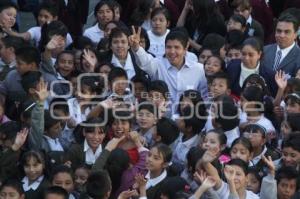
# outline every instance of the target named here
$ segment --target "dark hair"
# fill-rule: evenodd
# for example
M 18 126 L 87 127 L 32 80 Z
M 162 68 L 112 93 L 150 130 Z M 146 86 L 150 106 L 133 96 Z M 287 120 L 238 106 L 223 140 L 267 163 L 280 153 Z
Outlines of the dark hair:
M 21 83 L 24 90 L 28 95 L 30 88 L 35 89 L 38 84 L 41 80 L 42 75 L 40 71 L 29 71 L 25 73 L 22 76 Z
M 155 4 L 155 0 L 145 0 L 141 1 L 138 1 L 138 5 L 137 6 L 133 12 L 130 18 L 130 25 L 134 25 L 141 26 L 144 21 L 147 17 L 151 10 L 151 8 L 153 8 Z
M 73 43 L 67 48 L 70 48 L 80 50 L 87 49 L 85 48 L 92 47 L 93 45 L 93 43 L 91 39 L 85 36 L 78 36 L 80 37 L 76 37 L 73 41 Z
M 66 37 L 68 32 L 68 30 L 64 23 L 60 21 L 55 20 L 55 21 L 50 22 L 49 24 L 45 23 L 42 27 L 41 32 L 41 38 L 39 44 L 39 50 L 42 52 L 44 52 L 47 44 L 51 39 L 52 36 L 57 35 L 64 37 Z
M 9 8 L 16 8 L 14 9 L 18 10 L 18 8 L 17 4 L 14 3 L 10 0 L 1 0 L 0 5 L 0 12 L 1 12 L 6 9 Z
M 234 102 L 232 98 L 226 95 L 219 97 L 219 101 L 217 104 L 217 106 L 215 118 L 215 122 L 221 126 L 220 128 L 224 131 L 228 131 L 233 129 L 237 127 L 239 124 L 238 108 L 237 107 Z
M 2 191 L 4 187 L 10 187 L 17 191 L 20 195 L 24 194 L 24 192 L 22 184 L 19 180 L 15 179 L 8 179 L 4 181 L 1 185 L 0 191 Z
M 30 150 L 32 151 L 28 151 L 23 154 L 20 161 L 20 165 L 24 166 L 23 167 L 28 164 L 29 159 L 34 158 L 35 158 L 37 162 L 45 166 L 46 165 L 45 158 L 44 154 L 42 152 L 38 151 Z
M 9 140 L 14 142 L 15 139 L 17 134 L 21 129 L 21 125 L 18 123 L 14 121 L 8 121 L 0 125 L 0 133 L 2 136 L 6 136 L 4 138 L 5 140 Z
M 128 38 L 131 34 L 129 30 L 128 29 L 123 27 L 124 28 L 120 27 L 117 27 L 112 29 L 110 34 L 109 37 L 109 46 L 113 45 L 112 44 L 112 40 L 115 38 L 123 37 L 121 36 L 124 35 Z
M 55 125 L 60 122 L 60 120 L 54 119 L 51 114 L 49 110 L 44 110 L 44 127 L 46 132 L 48 130 Z
M 186 181 L 186 180 L 179 176 L 173 176 L 175 177 L 170 177 L 163 181 L 162 185 L 161 186 L 161 194 L 164 194 L 168 198 L 173 199 L 175 198 L 177 193 L 183 191 L 189 191 L 187 190 L 189 186 L 189 185 Z
M 69 107 L 67 103 L 67 100 L 64 98 L 55 98 L 50 102 L 50 106 L 48 107 L 52 107 L 50 109 L 52 108 L 53 110 L 57 109 L 55 110 L 60 110 L 64 112 L 67 115 L 69 115 Z
M 242 44 L 245 39 L 245 36 L 243 32 L 239 30 L 232 30 L 228 32 L 226 36 L 226 48 L 228 49 L 232 48 L 237 49 L 235 48 L 239 49 L 242 49 Z
M 143 87 L 144 85 L 146 91 L 148 91 L 150 82 L 149 79 L 148 79 L 144 76 L 136 75 L 132 77 L 131 80 L 132 83 L 139 83 L 143 84 Z
M 138 111 L 145 110 L 146 110 L 152 113 L 152 115 L 153 113 L 155 117 L 157 117 L 158 111 L 158 107 L 154 104 L 150 102 L 146 101 L 145 102 L 141 102 L 137 107 Z
M 240 137 L 236 139 L 235 139 L 232 144 L 231 147 L 230 151 L 231 149 L 232 151 L 232 149 L 235 145 L 240 144 L 244 146 L 248 151 L 249 149 L 250 154 L 251 153 L 253 152 L 253 148 L 251 142 L 249 141 L 250 140 L 244 137 Z
M 265 176 L 263 176 L 263 172 L 261 172 L 258 168 L 254 167 L 250 167 L 248 170 L 248 174 L 253 174 L 258 181 L 259 181 L 260 185 L 261 185 L 263 177 Z
M 196 166 L 197 162 L 201 159 L 205 151 L 205 150 L 202 149 L 198 147 L 191 147 L 186 156 L 187 162 L 187 169 L 190 171 L 188 172 L 194 174 L 194 173 L 196 170 Z
M 292 131 L 300 131 L 300 122 L 299 124 L 300 118 L 300 114 L 298 113 L 289 113 L 287 116 L 287 120 L 290 126 Z
M 171 161 L 172 157 L 172 152 L 171 148 L 167 145 L 162 143 L 157 143 L 159 144 L 155 144 L 152 148 L 157 148 L 158 153 L 162 154 L 163 159 L 164 163 L 169 163 Z
M 44 192 L 44 197 L 42 198 L 46 199 L 47 195 L 53 194 L 61 196 L 65 199 L 68 199 L 69 195 L 67 191 L 63 188 L 59 186 L 50 186 L 52 187 L 48 187 Z
M 194 135 L 200 133 L 200 132 L 204 127 L 206 123 L 208 114 L 206 108 L 204 104 L 203 103 L 197 108 L 185 107 L 181 113 L 180 112 L 180 116 L 184 117 L 183 122 L 184 120 L 185 128 L 192 128 L 192 134 Z
M 267 132 L 266 128 L 258 124 L 248 124 L 245 128 L 243 132 L 244 134 L 244 132 L 255 133 L 260 133 L 264 139 L 266 136 Z
M 243 91 L 246 87 L 247 83 L 250 83 L 252 86 L 252 84 L 256 85 L 257 84 L 261 86 L 262 88 L 262 90 L 265 95 L 269 95 L 269 91 L 266 83 L 264 78 L 258 74 L 254 73 L 254 74 L 249 75 L 245 80 L 243 84 L 242 89 Z
M 57 58 L 57 63 L 58 61 L 62 55 L 67 54 L 72 55 L 75 60 L 75 56 L 74 51 L 69 50 L 65 50 L 63 51 L 58 54 L 56 60 Z
M 114 5 L 112 1 L 108 0 L 102 0 L 98 3 L 97 4 L 94 9 L 94 16 L 97 17 L 97 13 L 102 6 L 107 5 L 109 8 L 113 13 L 113 18 L 114 16 Z
M 251 4 L 249 0 L 233 0 L 231 4 L 231 6 L 235 9 L 239 7 L 240 5 L 243 10 L 248 10 L 252 8 Z
M 171 20 L 171 17 L 168 9 L 167 9 L 163 7 L 157 7 L 159 8 L 155 8 L 151 13 L 151 19 L 157 15 L 159 14 L 163 14 L 168 22 L 172 21 Z
M 218 55 L 220 54 L 219 52 L 221 48 L 225 45 L 226 41 L 224 37 L 216 33 L 211 33 L 206 35 L 203 41 L 202 46 L 204 48 L 210 49 L 213 53 L 214 54 Z
M 282 12 L 281 15 L 285 14 L 289 14 L 294 16 L 298 21 L 299 24 L 300 22 L 300 10 L 299 8 L 291 7 L 287 9 Z
M 104 168 L 108 171 L 110 177 L 112 182 L 112 193 L 114 193 L 119 187 L 121 183 L 121 177 L 124 171 L 129 168 L 130 160 L 129 154 L 125 150 L 118 148 L 116 149 L 114 149 L 110 154 L 108 158 Z
M 242 26 L 242 27 L 246 27 L 246 20 L 244 16 L 237 14 L 235 14 L 233 15 L 229 18 L 236 22 L 240 23 Z
M 299 132 L 296 132 L 289 134 L 288 138 L 282 143 L 282 150 L 283 148 L 287 148 L 289 147 L 299 152 L 300 152 L 300 134 Z
M 155 91 L 161 93 L 167 101 L 169 97 L 168 98 L 169 91 L 168 86 L 165 81 L 161 80 L 155 80 L 151 82 L 149 88 L 149 92 L 151 91 Z
M 216 74 L 212 75 L 212 82 L 216 79 L 222 79 L 226 80 L 226 85 L 228 89 L 230 89 L 231 83 L 230 79 L 228 74 L 224 72 L 217 72 Z
M 80 87 L 82 88 L 83 85 L 88 87 L 88 88 L 91 93 L 95 93 L 99 95 L 100 94 L 103 92 L 104 88 L 104 81 L 101 77 L 97 76 L 85 76 L 87 75 L 80 77 Z
M 11 36 L 7 36 L 3 38 L 1 38 L 1 40 L 6 48 L 8 48 L 12 47 L 15 51 L 20 48 L 26 46 L 27 42 L 23 39 L 19 37 Z
M 219 129 L 213 129 L 208 131 L 207 130 L 206 135 L 210 133 L 214 133 L 218 135 L 218 139 L 220 143 L 220 145 L 225 145 L 227 142 L 227 138 L 223 131 L 222 131 Z
M 119 110 L 118 109 L 114 111 L 114 117 L 112 117 L 110 122 L 109 123 L 111 124 L 116 121 L 120 120 L 121 121 L 128 121 L 131 127 L 132 127 L 134 119 L 134 116 L 132 112 L 127 110 L 121 110 L 123 109 Z
M 276 174 L 275 179 L 277 180 L 277 184 L 279 184 L 282 179 L 295 180 L 296 182 L 296 190 L 298 190 L 299 186 L 299 172 L 293 167 L 289 167 L 291 166 L 285 167 L 286 166 L 282 167 L 276 172 Z
M 213 58 L 211 57 L 216 58 L 220 61 L 221 69 L 222 72 L 226 72 L 226 64 L 224 60 L 221 56 L 217 54 L 213 54 L 212 56 L 208 57 L 205 63 L 203 64 L 205 65 L 208 59 Z
M 243 45 L 243 47 L 247 46 L 248 45 L 255 49 L 257 52 L 261 52 L 263 51 L 263 47 L 262 43 L 258 38 L 254 37 L 250 37 L 248 38 L 244 41 L 242 45 Z
M 125 77 L 127 80 L 128 78 L 126 71 L 122 68 L 118 67 L 116 67 L 112 68 L 112 69 L 108 75 L 108 81 L 111 83 L 113 83 L 116 78 L 121 77 Z
M 45 1 L 41 4 L 40 4 L 38 13 L 42 11 L 40 10 L 46 10 L 48 12 L 54 17 L 58 16 L 58 8 L 56 4 L 50 1 Z
M 56 175 L 60 173 L 66 173 L 70 175 L 73 181 L 74 178 L 73 173 L 71 168 L 65 165 L 58 165 L 56 166 L 52 169 L 51 178 L 50 180 L 52 184 L 55 176 Z
M 176 31 L 171 30 L 167 35 L 165 41 L 165 43 L 166 45 L 169 40 L 178 40 L 184 48 L 187 48 L 188 46 L 189 37 L 187 37 L 187 35 L 181 31 L 175 30 Z
M 159 119 L 156 125 L 156 127 L 157 135 L 161 137 L 161 142 L 167 145 L 169 145 L 173 143 L 178 137 L 180 132 L 179 133 L 179 129 L 176 123 L 172 120 L 168 118 L 164 117 L 160 118 L 162 119 Z
M 291 23 L 293 24 L 294 32 L 297 32 L 299 25 L 300 22 L 298 21 L 296 17 L 289 13 L 282 13 L 284 14 L 280 15 L 277 21 L 277 25 L 280 22 L 286 22 Z
M 110 178 L 107 172 L 103 171 L 99 171 L 92 173 L 88 178 L 86 185 L 86 192 L 88 196 L 93 198 L 94 199 L 104 199 L 105 195 L 109 192 L 111 191 L 112 186 Z
M 248 163 L 247 163 L 244 161 L 240 159 L 234 159 L 230 160 L 227 164 L 228 165 L 232 165 L 240 167 L 244 172 L 246 176 L 248 173 Z
M 93 117 L 95 118 L 90 118 L 85 121 L 82 123 L 83 129 L 83 130 L 85 133 L 89 133 L 94 132 L 96 128 L 100 128 L 102 133 L 106 134 L 106 129 L 105 125 L 106 125 L 105 121 L 101 118 L 97 118 Z
M 264 95 L 263 90 L 256 86 L 249 86 L 244 89 L 241 95 L 242 96 L 249 102 L 251 102 L 255 103 L 255 107 L 263 110 L 259 110 L 259 112 L 264 112 L 264 103 L 263 105 L 264 99 Z
M 15 51 L 16 57 L 27 64 L 30 64 L 35 63 L 37 68 L 39 68 L 39 65 L 41 61 L 41 57 L 39 52 L 35 47 L 31 47 L 30 46 L 26 47 L 22 47 L 18 49 Z
M 150 47 L 150 41 L 147 31 L 143 28 L 141 26 L 141 33 L 140 37 L 141 39 L 144 38 L 145 40 L 145 51 L 148 51 Z
M 188 90 L 184 91 L 184 92 L 180 97 L 179 102 L 180 102 L 182 102 L 182 101 L 184 97 L 190 99 L 192 102 L 194 106 L 195 107 L 196 107 L 198 103 L 203 101 L 203 100 L 199 91 L 190 89 L 191 90 Z M 178 107 L 178 112 L 180 112 L 181 106 L 181 104 L 179 103 Z

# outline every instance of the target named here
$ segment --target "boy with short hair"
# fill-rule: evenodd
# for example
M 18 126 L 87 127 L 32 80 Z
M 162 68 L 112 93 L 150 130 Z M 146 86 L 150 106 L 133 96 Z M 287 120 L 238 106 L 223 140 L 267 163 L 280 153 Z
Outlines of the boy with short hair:
M 298 114 L 300 113 L 300 92 L 294 92 L 292 93 L 287 95 L 286 99 L 285 97 L 285 102 L 287 106 L 286 109 L 287 113 Z
M 17 13 L 18 8 L 17 5 L 10 0 L 1 0 L 0 5 L 0 38 L 4 37 L 8 34 L 6 32 L 11 30 L 14 25 L 15 25 Z
M 107 199 L 109 198 L 112 187 L 110 178 L 107 172 L 103 171 L 97 171 L 99 172 L 92 173 L 89 177 L 86 184 L 86 195 L 91 199 Z
M 3 81 L 8 73 L 16 67 L 16 56 L 15 52 L 18 48 L 23 47 L 24 44 L 25 46 L 25 43 L 23 39 L 11 36 L 7 36 L 5 37 L 0 39 L 0 54 L 1 62 L 3 63 L 0 63 L 0 81 Z
M 43 199 L 68 199 L 69 197 L 69 195 L 65 189 L 61 187 L 57 186 L 52 186 L 50 187 L 45 190 Z

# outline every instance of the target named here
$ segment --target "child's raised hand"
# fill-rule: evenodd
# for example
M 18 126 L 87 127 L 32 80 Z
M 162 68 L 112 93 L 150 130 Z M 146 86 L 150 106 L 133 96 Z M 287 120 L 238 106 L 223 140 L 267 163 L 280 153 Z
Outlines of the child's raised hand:
M 35 96 L 36 100 L 38 100 L 40 102 L 44 102 L 47 98 L 49 95 L 49 93 L 47 89 L 47 82 L 46 84 L 44 80 L 41 80 L 40 84 L 38 84 L 37 89 L 35 91 Z
M 118 144 L 123 140 L 125 139 L 125 136 L 123 136 L 119 138 L 114 138 L 108 142 L 105 148 L 106 150 L 111 151 L 117 148 Z
M 262 159 L 264 163 L 268 166 L 270 174 L 273 176 L 275 176 L 275 173 L 276 169 L 271 157 L 272 156 L 268 156 L 267 158 L 263 155 L 262 154 Z
M 216 180 L 211 176 L 207 176 L 201 185 L 205 190 L 207 190 L 215 186 L 216 184 Z
M 189 10 L 193 10 L 193 5 L 191 0 L 186 0 L 185 2 L 184 9 Z
M 130 131 L 132 132 L 129 132 L 129 137 L 134 143 L 138 143 L 139 142 L 140 144 L 140 134 L 139 136 L 138 132 L 134 131 Z
M 14 143 L 12 146 L 12 149 L 15 151 L 17 151 L 22 147 L 26 140 L 27 136 L 29 132 L 30 131 L 26 128 L 24 128 L 19 132 L 17 133 Z
M 138 29 L 137 33 L 134 26 L 132 26 L 132 35 L 129 36 L 129 43 L 132 50 L 136 52 L 139 48 L 140 46 L 139 42 L 140 43 L 141 27 L 138 27 Z
M 53 49 L 64 47 L 62 46 L 66 43 L 65 42 L 62 37 L 58 35 L 54 35 L 48 43 L 47 42 L 46 49 L 52 51 L 50 50 L 55 50 Z
M 94 72 L 97 62 L 97 59 L 89 49 L 84 49 L 83 52 L 83 58 L 88 62 L 88 66 L 90 67 L 84 69 L 87 70 L 84 72 Z
M 205 163 L 209 163 L 213 161 L 213 160 L 217 158 L 217 150 L 213 148 L 206 150 L 203 156 L 202 157 L 202 162 Z
M 200 184 L 202 184 L 206 178 L 207 176 L 206 172 L 202 169 L 200 169 L 200 170 L 195 172 L 193 176 L 195 181 L 199 183 Z
M 144 176 L 145 175 L 143 175 L 139 173 L 139 175 L 138 173 L 135 177 L 135 182 L 139 189 L 147 187 L 146 186 L 147 181 Z
M 229 183 L 233 183 L 236 173 L 235 169 L 231 166 L 230 165 L 226 165 L 224 169 L 224 173 L 226 178 Z
M 285 89 L 287 85 L 287 81 L 284 71 L 280 70 L 281 71 L 277 71 L 275 75 L 275 80 L 279 88 L 283 90 Z
M 121 192 L 121 193 L 118 197 L 118 199 L 128 199 L 132 197 L 133 196 L 138 196 L 138 194 L 136 190 L 129 190 L 125 191 Z

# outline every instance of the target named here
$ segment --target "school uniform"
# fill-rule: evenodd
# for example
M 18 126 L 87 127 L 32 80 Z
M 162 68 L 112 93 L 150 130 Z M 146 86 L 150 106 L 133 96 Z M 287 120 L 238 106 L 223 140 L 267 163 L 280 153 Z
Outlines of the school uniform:
M 145 177 L 147 180 L 146 187 L 146 191 L 147 199 L 155 199 L 160 198 L 161 192 L 161 186 L 164 181 L 167 177 L 167 173 L 166 170 L 164 170 L 161 175 L 155 178 L 151 179 L 150 178 L 150 172 L 148 172 L 148 173 Z
M 175 148 L 175 150 L 173 154 L 172 161 L 174 164 L 178 164 L 180 167 L 182 171 L 184 167 L 186 162 L 186 155 L 190 149 L 191 148 L 198 145 L 200 137 L 199 139 L 199 136 L 197 134 L 190 138 L 184 141 L 183 140 L 183 133 L 181 133 L 178 139 L 178 142 Z
M 81 108 L 81 106 L 78 101 L 77 98 L 72 98 L 68 100 L 67 103 L 69 107 L 69 113 L 70 117 L 74 119 L 77 125 L 78 124 L 79 124 L 87 119 L 88 114 L 90 113 L 91 109 L 90 107 L 86 107 L 86 108 L 82 114 L 82 112 L 80 106 Z
M 8 64 L 4 63 L 0 58 L 0 81 L 3 81 L 9 72 L 16 68 L 16 63 L 17 62 L 13 61 L 12 62 Z
M 168 28 L 165 33 L 165 34 L 159 36 L 152 32 L 152 30 L 147 31 L 148 36 L 150 41 L 150 46 L 148 50 L 148 52 L 149 52 L 155 55 L 155 57 L 163 57 L 163 56 L 165 53 L 165 40 L 167 35 L 170 31 Z
M 267 133 L 272 133 L 276 132 L 275 128 L 270 120 L 268 119 L 262 114 L 259 119 L 259 120 L 256 121 L 255 124 L 258 124 L 264 127 L 265 128 Z M 240 115 L 240 124 L 246 122 L 247 122 L 247 114 L 244 112 L 243 111 Z
M 113 54 L 112 57 L 111 62 L 114 66 L 119 67 L 125 70 L 127 74 L 129 80 L 134 76 L 136 75 L 134 67 L 132 58 L 130 54 L 131 53 L 127 53 L 126 62 L 125 60 L 125 65 L 123 66 L 120 62 L 118 58 Z
M 103 37 L 104 39 L 104 31 L 99 28 L 99 24 L 97 22 L 95 25 L 89 28 L 84 31 L 83 36 L 85 36 L 92 40 L 92 41 L 96 46 Z
M 228 198 L 230 193 L 229 186 L 228 184 L 223 181 L 222 182 L 221 187 L 219 189 L 215 190 L 217 194 L 220 198 Z M 244 190 L 246 191 L 246 195 L 245 199 L 259 199 L 260 197 L 252 192 L 253 191 Z
M 155 127 L 153 127 L 149 129 L 144 133 L 143 134 L 140 130 L 139 132 L 141 136 L 145 139 L 146 143 L 146 145 L 148 148 L 154 145 L 154 142 L 152 138 L 153 137 L 153 133 L 155 129 Z
M 92 165 L 96 162 L 97 159 L 101 154 L 103 150 L 101 143 L 98 147 L 95 153 L 92 150 L 89 146 L 86 140 L 85 140 L 83 144 L 73 144 L 70 148 L 66 155 L 67 156 L 66 159 L 70 161 L 71 161 L 72 164 L 71 165 L 73 169 L 75 169 L 79 166 L 83 164 Z
M 226 144 L 228 148 L 230 148 L 234 140 L 240 137 L 239 127 L 237 125 L 237 127 L 231 130 L 224 132 L 224 134 L 225 134 L 227 138 L 227 142 Z
M 22 185 L 25 192 L 25 199 L 39 199 L 43 198 L 43 193 L 45 189 L 49 186 L 49 183 L 47 179 L 42 175 L 35 181 L 29 185 L 29 181 L 27 176 L 25 176 L 22 180 L 23 185 Z
M 36 27 L 32 27 L 26 31 L 30 34 L 30 37 L 36 47 L 40 46 L 39 45 L 39 44 L 41 37 L 41 27 L 39 26 L 34 26 Z M 66 46 L 69 46 L 73 41 L 73 40 L 70 34 L 68 33 L 67 32 L 66 41 Z
M 260 39 L 262 41 L 264 41 L 264 31 L 262 26 L 259 22 L 252 18 L 252 16 L 250 15 L 247 20 L 246 23 L 246 27 L 245 34 L 246 32 L 249 37 L 256 37 Z

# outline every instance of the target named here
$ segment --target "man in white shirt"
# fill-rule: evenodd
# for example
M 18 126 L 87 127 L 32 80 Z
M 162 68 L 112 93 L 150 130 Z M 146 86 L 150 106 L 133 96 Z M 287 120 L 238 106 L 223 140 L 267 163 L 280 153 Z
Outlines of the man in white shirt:
M 207 95 L 207 82 L 204 71 L 203 65 L 199 63 L 185 59 L 188 47 L 188 39 L 185 34 L 179 31 L 172 31 L 167 35 L 166 39 L 165 56 L 162 58 L 154 58 L 149 54 L 139 45 L 140 37 L 140 30 L 136 33 L 135 29 L 133 32 L 134 34 L 129 37 L 129 41 L 132 49 L 142 70 L 146 71 L 150 75 L 151 79 L 159 79 L 165 81 L 168 85 L 171 96 L 171 101 L 174 103 L 178 102 L 181 94 L 186 90 L 190 89 L 199 90 L 204 99 Z

